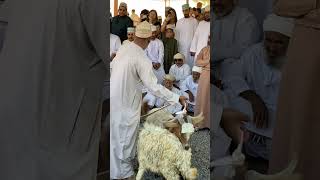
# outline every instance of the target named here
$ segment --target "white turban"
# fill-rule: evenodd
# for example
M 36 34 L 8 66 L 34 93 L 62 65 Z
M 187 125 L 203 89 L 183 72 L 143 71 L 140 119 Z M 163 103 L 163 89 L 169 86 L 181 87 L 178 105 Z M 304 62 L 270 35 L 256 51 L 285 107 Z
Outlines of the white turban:
M 178 53 L 174 55 L 174 59 L 180 59 L 184 60 L 185 58 L 183 54 L 179 53 Z
M 280 33 L 289 37 L 291 37 L 294 26 L 294 19 L 292 18 L 287 18 L 275 15 L 276 14 L 270 14 L 265 20 L 263 26 L 263 30 L 266 31 L 271 31 Z
M 151 24 L 146 21 L 145 21 L 141 22 L 141 23 L 137 25 L 136 29 L 135 36 L 141 38 L 146 38 L 144 39 L 151 37 L 152 35 Z
M 202 68 L 197 66 L 193 66 L 192 71 L 195 72 L 201 73 L 202 72 Z
M 134 33 L 135 32 L 135 28 L 133 27 L 128 27 L 127 30 L 128 33 Z
M 166 74 L 166 76 L 165 74 L 163 78 L 164 80 L 175 81 L 175 77 L 174 76 L 170 74 Z
M 184 4 L 183 6 L 182 4 L 182 9 L 185 10 L 189 9 L 190 8 L 189 4 Z

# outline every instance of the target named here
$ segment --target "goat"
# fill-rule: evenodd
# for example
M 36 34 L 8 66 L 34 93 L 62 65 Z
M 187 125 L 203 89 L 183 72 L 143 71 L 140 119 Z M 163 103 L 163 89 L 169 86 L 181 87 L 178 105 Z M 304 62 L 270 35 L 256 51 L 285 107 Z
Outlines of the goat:
M 185 178 L 189 180 L 197 179 L 197 168 L 191 168 L 191 149 L 187 150 L 184 147 L 185 144 L 188 148 L 188 141 L 192 133 L 193 132 L 180 133 L 181 130 L 186 122 L 183 121 L 174 117 L 167 111 L 159 109 L 154 109 L 150 111 L 151 115 L 147 117 L 143 127 L 139 134 L 138 143 L 137 147 L 138 151 L 139 170 L 136 179 L 140 180 L 147 169 L 153 172 L 162 174 L 167 180 L 179 180 L 181 174 Z M 189 125 L 197 124 L 203 120 L 203 116 L 201 115 L 196 117 L 187 116 Z

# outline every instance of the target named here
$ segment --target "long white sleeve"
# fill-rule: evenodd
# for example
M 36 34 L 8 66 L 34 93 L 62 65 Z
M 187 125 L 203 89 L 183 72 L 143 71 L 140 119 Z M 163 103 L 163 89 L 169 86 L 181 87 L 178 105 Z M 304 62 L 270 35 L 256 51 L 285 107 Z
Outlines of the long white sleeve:
M 240 60 L 234 63 L 229 64 L 229 62 L 227 61 L 223 62 L 222 71 L 224 75 L 223 82 L 224 80 L 224 87 L 227 89 L 231 90 L 232 96 L 235 97 L 239 95 L 240 93 L 250 89 L 249 85 L 247 84 L 252 80 L 249 78 L 253 76 L 251 75 L 250 75 L 252 64 L 250 59 L 254 57 L 251 57 L 251 53 L 247 51 L 241 56 Z
M 191 44 L 190 51 L 191 52 L 196 52 L 197 50 L 197 45 L 199 37 L 200 30 L 200 26 L 198 26 L 196 30 Z
M 189 79 L 186 79 L 183 81 L 182 82 L 180 85 L 180 87 L 179 87 L 181 91 L 185 92 L 186 91 L 190 89 L 187 87 L 187 80 Z
M 121 41 L 119 37 L 117 36 L 115 44 L 115 52 L 117 52 L 121 46 Z
M 163 42 L 159 40 L 158 43 L 159 41 L 159 57 L 158 61 L 162 66 L 164 62 L 164 47 Z
M 181 28 L 182 24 L 181 26 L 181 21 L 183 19 L 180 19 L 179 21 L 178 19 L 176 26 L 175 30 L 176 30 L 175 38 L 179 43 L 181 39 L 180 34 Z
M 146 55 L 144 58 L 139 59 L 139 61 L 135 64 L 138 74 L 142 81 L 145 87 L 147 87 L 150 92 L 157 97 L 165 99 L 167 101 L 171 101 L 177 103 L 179 103 L 179 95 L 172 92 L 167 89 L 163 86 L 159 84 L 157 84 L 157 80 L 158 81 L 152 69 L 152 64 L 148 59 Z

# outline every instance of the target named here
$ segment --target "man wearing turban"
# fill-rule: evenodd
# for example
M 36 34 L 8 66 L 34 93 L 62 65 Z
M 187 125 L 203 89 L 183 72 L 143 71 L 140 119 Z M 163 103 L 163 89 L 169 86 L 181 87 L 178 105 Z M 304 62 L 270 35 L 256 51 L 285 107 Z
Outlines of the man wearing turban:
M 245 150 L 247 154 L 253 157 L 266 159 L 267 161 L 270 157 L 271 145 L 274 126 L 275 126 L 278 97 L 278 93 L 280 85 L 282 68 L 287 59 L 286 54 L 290 38 L 291 38 L 293 27 L 293 19 L 281 17 L 271 13 L 266 19 L 263 26 L 264 32 L 264 38 L 263 42 L 252 46 L 245 51 L 238 62 L 231 64 L 226 68 L 229 73 L 229 75 L 224 85 L 226 94 L 230 97 L 231 101 L 230 103 L 232 107 L 245 113 L 251 117 L 251 121 L 245 126 L 250 135 L 248 142 L 245 145 Z

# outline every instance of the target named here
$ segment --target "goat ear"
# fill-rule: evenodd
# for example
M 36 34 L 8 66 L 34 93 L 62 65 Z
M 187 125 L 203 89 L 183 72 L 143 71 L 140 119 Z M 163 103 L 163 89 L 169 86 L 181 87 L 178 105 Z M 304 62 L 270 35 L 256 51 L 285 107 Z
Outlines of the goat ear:
M 164 126 L 168 128 L 172 128 L 179 127 L 179 123 L 178 122 L 174 122 L 168 121 L 169 122 L 165 122 L 164 125 Z
M 202 111 L 198 116 L 194 117 L 191 117 L 192 123 L 193 124 L 195 125 L 203 121 L 204 119 Z

